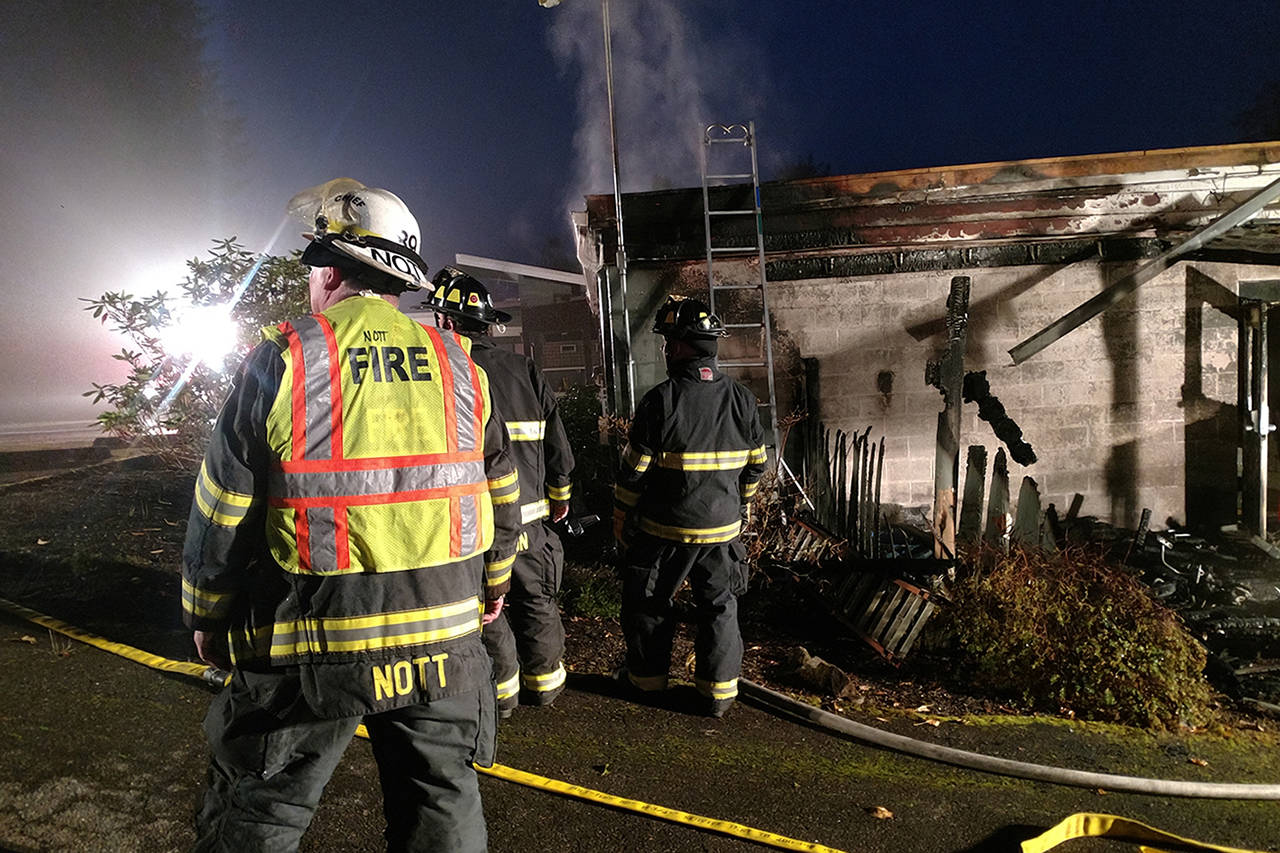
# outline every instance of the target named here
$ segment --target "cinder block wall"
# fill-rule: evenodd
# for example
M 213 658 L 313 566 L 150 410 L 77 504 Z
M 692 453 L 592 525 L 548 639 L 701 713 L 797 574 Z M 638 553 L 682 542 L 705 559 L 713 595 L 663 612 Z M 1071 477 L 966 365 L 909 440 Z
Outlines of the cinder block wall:
M 1024 474 L 1037 480 L 1043 500 L 1065 511 L 1075 493 L 1085 496 L 1081 513 L 1134 527 L 1144 506 L 1152 509 L 1154 526 L 1172 519 L 1224 524 L 1235 519 L 1237 327 L 1231 314 L 1238 278 L 1268 277 L 1261 269 L 1224 264 L 1179 264 L 1020 366 L 1013 366 L 1008 350 L 1133 269 L 1135 265 L 1089 263 L 1063 268 L 1016 267 L 972 270 L 966 370 L 985 370 L 992 389 L 1035 450 L 1039 461 L 1025 468 L 1010 461 L 1011 487 L 1014 497 Z M 853 431 L 869 426 L 886 437 L 882 500 L 911 506 L 932 504 L 936 422 L 942 396 L 924 381 L 926 361 L 938 356 L 945 342 L 945 305 L 952 272 L 770 283 L 769 292 L 775 335 L 791 338 L 800 357 L 817 359 L 821 390 L 820 417 L 830 427 Z M 971 402 L 964 405 L 961 441 L 962 478 L 965 446 L 983 443 L 991 461 L 1000 443 Z M 794 365 L 778 367 L 799 374 Z

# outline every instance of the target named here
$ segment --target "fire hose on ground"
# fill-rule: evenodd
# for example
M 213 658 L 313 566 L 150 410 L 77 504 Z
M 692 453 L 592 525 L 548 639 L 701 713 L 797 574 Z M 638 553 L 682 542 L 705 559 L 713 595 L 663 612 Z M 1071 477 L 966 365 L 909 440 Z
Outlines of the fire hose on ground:
M 1157 779 L 1084 771 L 1000 758 L 922 741 L 878 729 L 814 707 L 749 681 L 738 682 L 742 694 L 773 710 L 801 719 L 818 727 L 892 750 L 965 768 L 1001 775 L 1070 786 L 1149 795 L 1197 798 L 1255 800 L 1280 800 L 1280 784 L 1214 783 Z
M 1280 800 L 1280 785 L 1184 782 L 1080 771 L 1000 758 L 929 743 L 877 729 L 816 708 L 742 678 L 739 683 L 742 695 L 766 710 L 813 725 L 818 728 L 906 754 L 989 773 L 1058 784 L 1151 795 L 1248 800 Z M 483 774 L 540 789 L 760 843 L 780 849 L 827 853 L 843 852 L 814 842 L 805 842 L 733 822 L 719 820 L 613 795 L 500 765 L 475 768 Z M 1041 835 L 1021 843 L 1023 853 L 1042 853 L 1068 840 L 1083 837 L 1112 837 L 1136 842 L 1151 841 L 1174 842 L 1186 848 L 1225 853 L 1252 853 L 1246 850 L 1210 845 L 1179 837 L 1126 818 L 1104 814 L 1076 813 Z M 86 644 L 161 671 L 188 676 L 218 687 L 230 680 L 230 674 L 210 665 L 171 660 L 90 633 L 1 598 L 0 609 Z M 362 724 L 356 734 L 368 737 Z

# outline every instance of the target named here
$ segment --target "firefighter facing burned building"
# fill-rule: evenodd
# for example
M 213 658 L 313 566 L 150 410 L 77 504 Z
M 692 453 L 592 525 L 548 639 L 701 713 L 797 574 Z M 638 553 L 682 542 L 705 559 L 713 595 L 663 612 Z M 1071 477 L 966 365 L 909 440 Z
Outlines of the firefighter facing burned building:
M 737 598 L 746 588 L 745 552 L 739 540 L 743 520 L 766 464 L 766 450 L 755 397 L 746 387 L 722 373 L 716 362 L 719 339 L 727 334 L 720 320 L 697 300 L 671 297 L 659 310 L 653 331 L 664 336 L 668 379 L 649 391 L 638 405 L 619 470 L 615 493 L 615 534 L 622 554 L 623 588 L 622 620 L 628 648 L 624 682 L 643 693 L 666 689 L 675 624 L 673 598 L 687 577 L 691 584 L 697 615 L 695 682 L 705 713 L 719 718 L 735 700 L 743 648 L 737 621 Z

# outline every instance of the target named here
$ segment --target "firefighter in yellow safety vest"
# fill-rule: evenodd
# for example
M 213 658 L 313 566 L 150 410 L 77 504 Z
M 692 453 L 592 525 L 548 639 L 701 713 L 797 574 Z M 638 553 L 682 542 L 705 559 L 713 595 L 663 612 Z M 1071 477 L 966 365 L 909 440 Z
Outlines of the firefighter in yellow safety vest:
M 673 599 L 686 579 L 690 582 L 697 624 L 694 677 L 701 711 L 719 718 L 735 700 L 743 650 L 737 619 L 737 598 L 747 587 L 747 566 L 739 536 L 749 503 L 755 494 L 767 460 L 756 398 L 745 386 L 722 373 L 717 364 L 718 339 L 726 334 L 722 322 L 697 300 L 672 297 L 659 310 L 653 331 L 664 336 L 668 378 L 645 394 L 637 406 L 618 471 L 615 489 L 614 528 L 623 561 L 622 627 L 628 645 L 623 684 L 643 693 L 666 689 L 676 620 Z
M 521 530 L 512 579 L 512 587 L 500 617 L 484 627 L 484 642 L 493 656 L 500 717 L 509 716 L 519 704 L 547 707 L 563 691 L 567 675 L 563 664 L 564 632 L 556 598 L 563 572 L 563 549 L 557 533 L 548 522 L 562 521 L 568 514 L 574 458 L 552 389 L 532 359 L 496 346 L 488 329 L 509 322 L 512 316 L 494 307 L 488 290 L 475 278 L 450 266 L 436 274 L 431 302 L 439 324 L 472 340 L 472 357 L 488 374 L 496 408 L 503 415 L 521 485 Z
M 388 849 L 482 851 L 487 842 L 475 768 L 493 763 L 496 709 L 490 663 L 481 640 L 482 621 L 497 615 L 510 580 L 518 523 L 518 478 L 500 419 L 493 415 L 485 372 L 472 362 L 466 338 L 416 323 L 397 309 L 399 294 L 427 284 L 416 219 L 396 195 L 344 178 L 295 195 L 289 209 L 314 229 L 301 259 L 310 269 L 311 314 L 267 329 L 240 369 L 199 472 L 183 558 L 183 608 L 201 659 L 231 671 L 231 682 L 214 700 L 204 723 L 212 753 L 204 801 L 197 818 L 197 851 L 294 850 L 311 819 L 323 788 L 360 722 L 366 724 L 383 785 Z

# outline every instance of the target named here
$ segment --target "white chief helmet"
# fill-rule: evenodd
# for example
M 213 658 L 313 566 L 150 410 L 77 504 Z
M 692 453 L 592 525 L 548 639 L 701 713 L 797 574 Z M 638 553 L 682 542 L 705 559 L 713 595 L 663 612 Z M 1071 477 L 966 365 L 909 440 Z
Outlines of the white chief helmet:
M 288 212 L 315 230 L 303 235 L 313 241 L 301 257 L 304 263 L 321 260 L 326 250 L 345 256 L 403 281 L 407 289 L 417 290 L 428 284 L 427 268 L 419 254 L 420 232 L 417 220 L 399 197 L 387 190 L 367 187 L 351 178 L 338 178 L 297 193 L 288 203 Z

